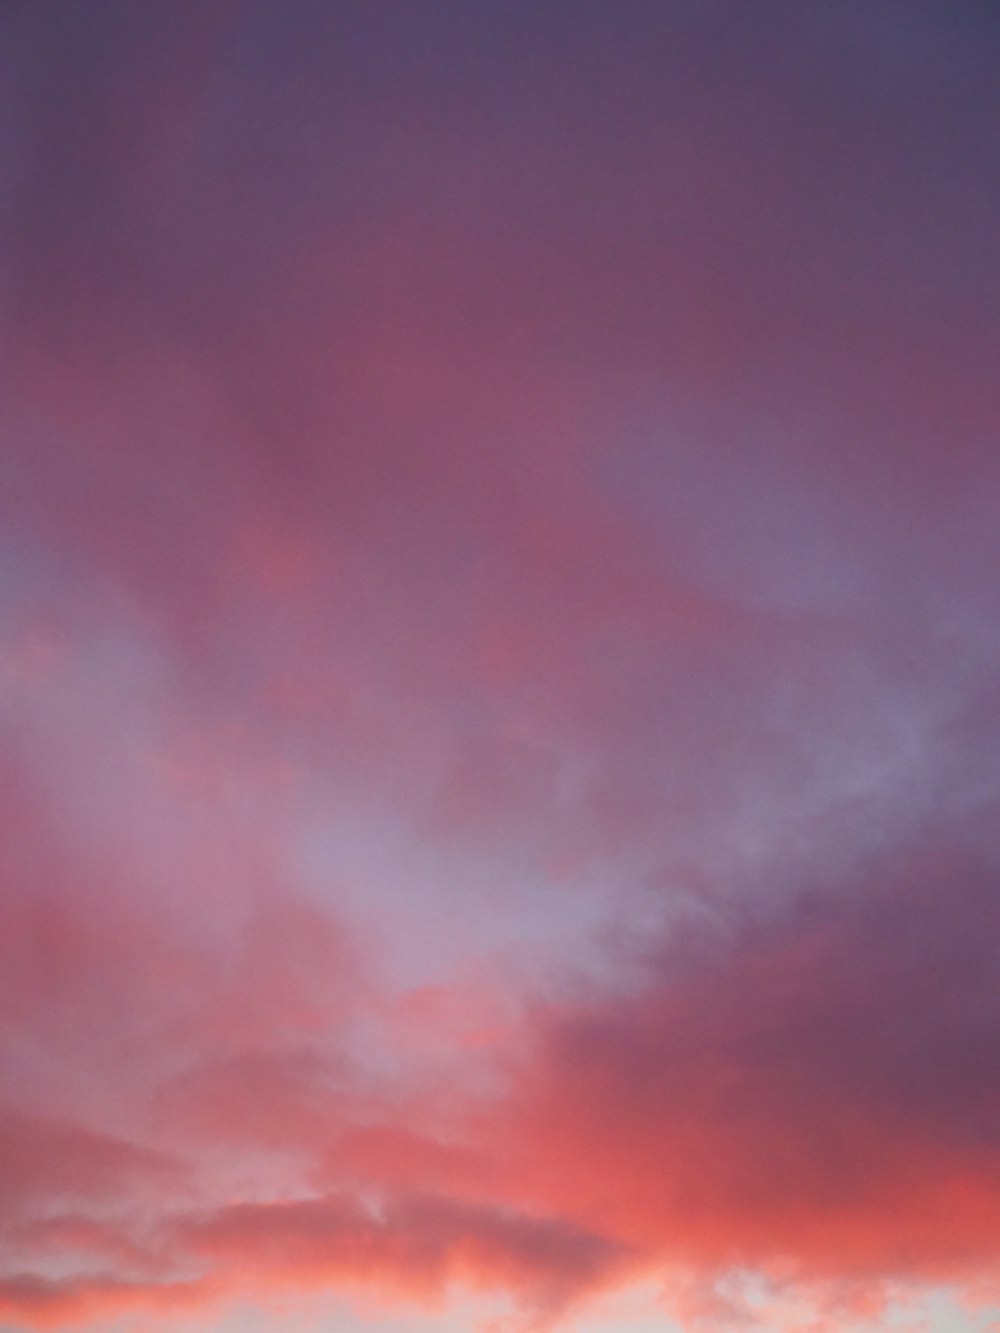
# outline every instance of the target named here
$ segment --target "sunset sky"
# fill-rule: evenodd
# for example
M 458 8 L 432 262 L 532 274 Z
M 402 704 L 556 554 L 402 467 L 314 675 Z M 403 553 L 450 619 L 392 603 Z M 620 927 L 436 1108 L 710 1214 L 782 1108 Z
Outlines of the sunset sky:
M 0 1333 L 1000 1333 L 1000 6 L 993 0 L 0 0 Z

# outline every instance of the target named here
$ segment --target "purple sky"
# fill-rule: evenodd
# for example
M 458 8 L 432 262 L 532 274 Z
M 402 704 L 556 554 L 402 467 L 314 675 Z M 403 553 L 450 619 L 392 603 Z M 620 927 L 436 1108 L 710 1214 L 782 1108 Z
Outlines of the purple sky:
M 549 1333 L 983 1333 L 1000 1328 L 1000 14 L 986 0 L 397 0 L 5 0 L 0 13 L 0 1328 L 200 1333 Z

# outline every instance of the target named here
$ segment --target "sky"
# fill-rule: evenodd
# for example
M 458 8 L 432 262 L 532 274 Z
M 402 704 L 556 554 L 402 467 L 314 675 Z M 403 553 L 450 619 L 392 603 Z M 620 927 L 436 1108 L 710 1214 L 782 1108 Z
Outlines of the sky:
M 1000 1294 L 1000 9 L 984 0 L 0 0 L 0 1331 L 225 1333 L 999 1333 Z

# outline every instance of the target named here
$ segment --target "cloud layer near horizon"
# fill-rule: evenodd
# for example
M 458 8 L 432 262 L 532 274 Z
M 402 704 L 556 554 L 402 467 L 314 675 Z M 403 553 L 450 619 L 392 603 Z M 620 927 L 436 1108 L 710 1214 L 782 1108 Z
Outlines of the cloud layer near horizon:
M 797 4 L 234 4 L 7 4 L 0 19 L 0 425 L 5 481 L 0 494 L 0 1319 L 16 1329 L 140 1318 L 190 1322 L 277 1290 L 365 1294 L 388 1304 L 483 1292 L 519 1320 L 572 1324 L 593 1297 L 651 1278 L 687 1322 L 853 1320 L 938 1284 L 986 1300 L 1000 1242 L 1000 839 L 998 334 L 995 141 L 1000 28 L 986 6 L 935 3 Z M 734 1280 L 765 1293 L 733 1303 Z

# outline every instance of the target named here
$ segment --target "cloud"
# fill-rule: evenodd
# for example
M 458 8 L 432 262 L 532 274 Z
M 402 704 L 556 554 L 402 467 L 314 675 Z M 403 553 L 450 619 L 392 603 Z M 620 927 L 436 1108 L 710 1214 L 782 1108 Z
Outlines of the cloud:
M 185 1311 L 204 1297 L 203 1293 L 183 1284 L 132 1284 L 108 1275 L 84 1279 L 46 1279 L 30 1273 L 12 1275 L 0 1282 L 0 1311 L 4 1318 L 17 1320 L 20 1327 L 65 1327 L 71 1323 L 104 1320 L 134 1309 L 154 1306 L 163 1313 Z
M 528 1197 L 660 1257 L 663 1261 L 722 1271 L 734 1268 L 794 1272 L 807 1279 L 945 1279 L 989 1270 L 1000 1224 L 1000 1148 L 996 1133 L 1000 1077 L 993 1036 L 1000 1000 L 992 954 L 1000 918 L 996 861 L 975 859 L 944 841 L 873 858 L 850 885 L 802 894 L 781 909 L 741 903 L 726 911 L 722 932 L 695 932 L 653 952 L 645 982 L 629 997 L 571 1009 L 546 1020 L 537 1066 L 527 1078 L 526 1120 L 505 1142 L 520 1147 L 517 1172 Z
M 454 1287 L 506 1292 L 542 1321 L 634 1276 L 657 1275 L 705 1322 L 769 1311 L 788 1325 L 892 1287 L 983 1280 L 998 1246 L 997 886 L 997 514 L 995 74 L 999 28 L 983 7 L 881 0 L 865 5 L 618 4 L 230 5 L 46 7 L 11 0 L 0 12 L 0 521 L 0 1196 L 4 1203 L 0 1314 L 28 1326 L 186 1308 L 271 1284 L 439 1299 Z
M 370 1283 L 425 1297 L 442 1294 L 452 1282 L 513 1292 L 551 1316 L 570 1299 L 622 1269 L 625 1251 L 598 1236 L 554 1219 L 459 1203 L 442 1197 L 404 1195 L 368 1208 L 352 1197 L 329 1196 L 282 1203 L 236 1205 L 179 1227 L 180 1247 L 220 1265 L 224 1271 L 233 1266 L 254 1281 L 288 1280 L 316 1285 L 340 1282 Z
M 76 1124 L 35 1118 L 15 1112 L 0 1113 L 0 1196 L 9 1212 L 40 1205 L 44 1207 L 139 1193 L 152 1183 L 154 1187 L 178 1173 L 179 1165 L 168 1156 Z

